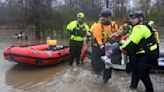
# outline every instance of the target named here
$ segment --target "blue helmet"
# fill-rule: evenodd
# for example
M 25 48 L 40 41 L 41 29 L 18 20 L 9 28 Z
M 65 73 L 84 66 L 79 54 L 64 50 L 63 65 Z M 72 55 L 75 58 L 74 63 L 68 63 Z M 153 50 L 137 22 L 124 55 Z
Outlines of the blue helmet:
M 108 9 L 103 9 L 100 14 L 100 16 L 105 17 L 111 16 L 112 14 L 110 10 Z

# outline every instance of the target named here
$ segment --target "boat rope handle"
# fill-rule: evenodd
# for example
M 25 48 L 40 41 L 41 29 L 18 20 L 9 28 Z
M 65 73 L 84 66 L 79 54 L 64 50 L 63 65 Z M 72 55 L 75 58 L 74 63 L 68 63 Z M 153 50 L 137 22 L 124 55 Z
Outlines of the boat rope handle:
M 11 46 L 8 48 L 6 49 L 9 50 L 10 50 L 9 53 L 11 50 L 11 48 L 16 47 L 14 46 L 15 45 Z
M 6 50 L 9 50 L 10 58 L 10 59 L 14 60 L 14 58 L 11 53 L 11 49 L 16 46 L 13 46 L 15 45 L 11 46 Z

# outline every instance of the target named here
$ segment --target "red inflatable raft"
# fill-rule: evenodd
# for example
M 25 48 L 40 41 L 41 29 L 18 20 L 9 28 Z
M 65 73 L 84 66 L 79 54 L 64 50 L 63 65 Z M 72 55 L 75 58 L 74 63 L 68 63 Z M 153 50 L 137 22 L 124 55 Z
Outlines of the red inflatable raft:
M 13 61 L 19 63 L 35 65 L 49 65 L 58 63 L 64 61 L 68 61 L 70 58 L 70 52 L 68 47 L 60 46 L 62 45 L 57 45 L 57 46 L 52 49 L 54 50 L 49 50 L 49 46 L 47 44 L 43 44 L 41 45 L 32 46 L 22 47 L 17 47 L 13 46 L 9 47 L 4 50 L 4 55 L 5 59 L 9 61 Z

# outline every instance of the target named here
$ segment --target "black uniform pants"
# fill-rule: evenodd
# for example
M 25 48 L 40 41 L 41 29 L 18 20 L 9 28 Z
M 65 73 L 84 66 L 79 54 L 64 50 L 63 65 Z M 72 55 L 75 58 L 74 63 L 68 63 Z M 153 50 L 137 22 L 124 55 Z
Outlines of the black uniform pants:
M 104 61 L 101 60 L 101 52 L 99 47 L 97 46 L 92 46 L 92 51 L 91 60 L 92 70 L 98 75 L 102 75 L 103 77 L 104 82 L 106 83 L 111 77 L 112 72 L 112 68 L 106 69 L 105 70 L 105 65 Z
M 83 44 L 83 41 L 78 41 L 70 40 L 70 60 L 69 65 L 70 63 L 71 67 L 75 58 L 77 64 L 80 64 L 80 60 L 81 52 Z
M 91 58 L 92 70 L 96 72 L 96 74 L 101 74 L 101 73 L 105 66 L 104 62 L 101 60 L 101 52 L 99 47 L 97 46 L 92 46 L 92 51 Z
M 132 67 L 133 64 L 133 62 L 135 66 L 135 60 L 136 62 L 135 58 L 136 59 L 135 55 L 131 54 L 129 56 L 129 61 L 126 65 L 126 72 L 128 73 L 132 72 L 133 65 Z
M 130 87 L 133 88 L 137 88 L 137 86 L 140 79 L 142 82 L 143 82 L 146 89 L 146 92 L 154 92 L 153 87 L 149 74 L 150 69 L 150 65 L 148 64 L 149 60 L 149 59 L 146 55 L 137 55 L 136 57 L 136 61 L 132 63 L 132 79 Z

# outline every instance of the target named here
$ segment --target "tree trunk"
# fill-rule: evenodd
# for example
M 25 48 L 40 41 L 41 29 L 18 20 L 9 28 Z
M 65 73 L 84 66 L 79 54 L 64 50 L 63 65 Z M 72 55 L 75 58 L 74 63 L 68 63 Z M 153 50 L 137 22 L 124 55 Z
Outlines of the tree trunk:
M 109 8 L 109 2 L 110 1 L 106 0 L 106 8 Z
M 40 27 L 39 23 L 36 23 L 35 26 L 35 37 L 36 39 L 40 39 L 41 37 L 40 31 Z

